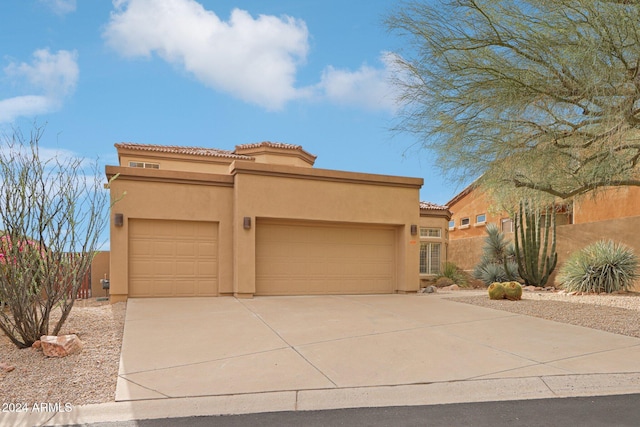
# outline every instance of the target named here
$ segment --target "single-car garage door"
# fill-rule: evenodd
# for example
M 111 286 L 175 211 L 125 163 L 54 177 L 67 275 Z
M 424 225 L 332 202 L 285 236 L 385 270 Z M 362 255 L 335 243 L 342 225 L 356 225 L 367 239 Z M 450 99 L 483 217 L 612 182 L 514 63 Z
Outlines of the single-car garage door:
M 216 296 L 218 288 L 218 261 L 217 256 L 218 224 L 211 222 L 130 219 L 128 223 L 129 231 L 129 297 L 175 297 L 198 296 Z
M 256 295 L 350 294 L 392 293 L 395 289 L 396 251 L 395 247 L 396 233 L 395 228 L 347 225 L 331 225 L 311 223 L 282 223 L 257 220 L 256 230 Z

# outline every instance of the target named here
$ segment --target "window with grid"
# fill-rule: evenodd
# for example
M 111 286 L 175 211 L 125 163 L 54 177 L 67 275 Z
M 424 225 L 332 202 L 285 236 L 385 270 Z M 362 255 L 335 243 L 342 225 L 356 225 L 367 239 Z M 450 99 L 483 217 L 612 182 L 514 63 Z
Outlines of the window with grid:
M 437 243 L 421 242 L 420 247 L 420 274 L 427 274 L 434 275 L 440 273 L 441 257 L 441 243 Z
M 421 227 L 420 230 L 420 237 L 423 238 L 440 238 L 442 233 L 440 228 L 431 228 Z
M 155 163 L 139 162 L 130 161 L 129 163 L 129 167 L 140 168 L 144 168 L 159 169 L 159 164 Z

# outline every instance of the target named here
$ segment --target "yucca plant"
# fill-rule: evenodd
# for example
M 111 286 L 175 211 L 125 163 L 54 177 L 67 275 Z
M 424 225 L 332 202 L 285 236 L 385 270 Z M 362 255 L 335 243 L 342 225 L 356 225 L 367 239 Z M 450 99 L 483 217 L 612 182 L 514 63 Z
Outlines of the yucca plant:
M 634 286 L 634 281 L 639 278 L 638 271 L 639 261 L 633 250 L 623 244 L 609 240 L 596 242 L 574 253 L 565 263 L 558 274 L 558 280 L 563 288 L 569 291 L 605 293 L 628 290 Z
M 481 280 L 488 285 L 494 282 L 499 282 L 516 281 L 519 279 L 517 263 L 515 259 L 515 254 L 513 246 L 495 224 L 487 224 L 486 231 L 485 244 L 483 248 L 483 254 L 479 263 L 474 269 L 474 277 Z

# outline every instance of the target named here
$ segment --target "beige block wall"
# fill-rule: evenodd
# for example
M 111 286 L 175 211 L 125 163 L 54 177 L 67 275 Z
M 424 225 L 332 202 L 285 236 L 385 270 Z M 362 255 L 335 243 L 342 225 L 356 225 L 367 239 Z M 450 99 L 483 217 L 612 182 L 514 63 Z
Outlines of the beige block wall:
M 637 230 L 640 230 L 640 215 L 635 217 L 621 218 L 611 220 L 580 224 L 557 226 L 557 238 L 558 268 L 562 267 L 562 264 L 572 253 L 585 247 L 586 246 L 599 240 L 612 240 L 626 245 L 633 249 L 636 255 L 640 257 L 640 235 Z M 640 291 L 640 282 L 636 282 L 636 290 Z

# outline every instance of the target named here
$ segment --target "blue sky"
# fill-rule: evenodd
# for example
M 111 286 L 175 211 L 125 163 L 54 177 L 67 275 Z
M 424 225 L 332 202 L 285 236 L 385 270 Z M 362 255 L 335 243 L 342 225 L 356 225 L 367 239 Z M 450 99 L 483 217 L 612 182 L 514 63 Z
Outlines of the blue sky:
M 387 32 L 381 20 L 399 3 L 387 0 L 348 1 L 326 0 L 198 0 L 20 0 L 0 3 L 0 130 L 18 126 L 27 132 L 34 121 L 47 124 L 43 147 L 68 150 L 106 164 L 118 164 L 114 142 L 199 146 L 232 149 L 238 144 L 269 141 L 297 144 L 318 157 L 315 167 L 425 178 L 420 199 L 444 204 L 461 189 L 446 180 L 433 165 L 430 152 L 412 149 L 416 141 L 409 135 L 395 135 L 390 131 L 395 115 L 393 88 L 387 81 L 392 71 L 387 54 L 402 46 L 403 40 Z

